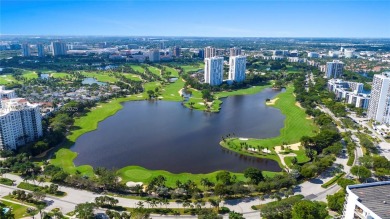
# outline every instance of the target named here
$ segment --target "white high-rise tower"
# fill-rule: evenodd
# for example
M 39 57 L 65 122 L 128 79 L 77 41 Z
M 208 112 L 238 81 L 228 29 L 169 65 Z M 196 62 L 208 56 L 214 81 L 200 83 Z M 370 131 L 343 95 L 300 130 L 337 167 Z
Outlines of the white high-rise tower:
M 224 59 L 221 57 L 212 57 L 210 58 L 206 58 L 205 60 L 205 64 L 204 73 L 205 83 L 207 83 L 213 86 L 222 84 L 223 78 L 223 65 Z
M 244 56 L 231 56 L 229 59 L 229 80 L 232 80 L 238 82 L 242 82 L 245 80 L 246 64 L 246 57 Z
M 374 75 L 372 86 L 371 97 L 367 113 L 367 117 L 376 121 L 382 123 L 390 124 L 390 76 L 390 72 Z

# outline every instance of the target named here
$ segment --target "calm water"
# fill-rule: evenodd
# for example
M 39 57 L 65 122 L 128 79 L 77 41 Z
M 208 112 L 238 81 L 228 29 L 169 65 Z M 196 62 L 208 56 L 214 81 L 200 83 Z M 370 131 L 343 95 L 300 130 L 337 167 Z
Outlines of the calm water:
M 124 108 L 114 115 L 99 123 L 98 129 L 82 135 L 71 149 L 79 154 L 75 161 L 75 165 L 89 164 L 95 167 L 99 166 L 120 168 L 125 166 L 136 165 L 155 170 L 165 170 L 175 173 L 185 172 L 196 173 L 206 173 L 218 170 L 226 170 L 239 172 L 251 166 L 257 167 L 263 170 L 279 171 L 281 170 L 276 161 L 265 159 L 253 158 L 236 154 L 220 147 L 219 142 L 222 136 L 233 133 L 240 137 L 255 138 L 265 138 L 277 136 L 283 125 L 284 117 L 279 110 L 272 107 L 267 107 L 264 103 L 266 98 L 273 98 L 278 92 L 271 89 L 267 89 L 255 95 L 237 96 L 228 97 L 224 101 L 220 113 L 208 113 L 187 109 L 177 102 L 160 101 L 154 102 L 150 101 L 135 101 L 123 103 Z
M 95 83 L 99 85 L 105 85 L 108 83 L 100 82 L 94 78 L 85 78 L 82 80 L 82 84 L 86 84 L 91 85 Z

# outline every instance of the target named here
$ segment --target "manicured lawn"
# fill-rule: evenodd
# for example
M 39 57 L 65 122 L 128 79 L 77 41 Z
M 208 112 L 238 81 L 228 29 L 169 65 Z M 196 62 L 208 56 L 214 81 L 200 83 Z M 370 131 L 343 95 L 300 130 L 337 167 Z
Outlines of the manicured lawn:
M 140 76 L 134 74 L 128 73 L 123 73 L 124 76 L 129 79 L 135 81 L 141 81 L 141 80 Z
M 15 82 L 17 82 L 17 81 L 12 75 L 8 75 L 8 74 L 6 75 L 0 75 L 0 85 L 3 85 Z
M 173 77 L 179 77 L 178 72 L 177 70 L 171 67 L 165 66 L 163 67 L 165 67 L 165 71 L 166 73 L 170 72 L 170 76 Z
M 175 184 L 177 180 L 184 182 L 188 180 L 191 180 L 200 185 L 200 180 L 203 178 L 208 178 L 215 183 L 218 171 L 206 174 L 197 174 L 185 173 L 175 174 L 162 170 L 150 170 L 137 166 L 128 166 L 118 170 L 118 174 L 122 179 L 125 182 L 129 181 L 138 182 L 148 183 L 154 177 L 161 175 L 165 176 L 167 179 L 167 186 L 175 187 Z M 234 173 L 237 177 L 238 180 L 246 180 L 242 173 Z M 273 176 L 278 173 L 265 171 L 262 173 L 267 176 Z
M 147 69 L 152 73 L 156 75 L 161 76 L 160 69 L 157 68 L 153 66 L 148 66 Z
M 144 73 L 145 71 L 145 70 L 142 66 L 136 65 L 131 65 L 131 68 L 136 71 L 140 73 Z
M 26 213 L 26 211 L 28 208 L 28 207 L 21 205 L 13 203 L 6 201 L 0 200 L 0 210 L 3 207 L 11 208 L 12 210 L 13 215 L 14 213 L 14 218 L 17 219 L 18 219 L 30 216 Z
M 118 80 L 114 75 L 110 73 L 96 72 L 82 72 L 82 75 L 86 76 L 84 77 L 89 77 L 94 78 L 100 82 L 114 83 L 115 82 Z
M 229 140 L 231 146 L 240 147 L 240 142 L 245 142 L 251 146 L 261 146 L 273 150 L 272 148 L 276 146 L 284 144 L 282 143 L 291 144 L 299 142 L 302 136 L 313 136 L 318 128 L 317 128 L 312 120 L 306 118 L 307 116 L 304 110 L 299 107 L 295 105 L 296 101 L 295 97 L 293 95 L 293 87 L 289 86 L 284 93 L 280 93 L 277 97 L 279 98 L 274 105 L 268 107 L 274 107 L 280 109 L 281 111 L 286 117 L 284 124 L 284 126 L 281 130 L 279 136 L 273 138 L 261 139 L 250 139 L 246 141 L 241 141 L 236 138 Z M 228 145 L 222 145 L 226 147 Z

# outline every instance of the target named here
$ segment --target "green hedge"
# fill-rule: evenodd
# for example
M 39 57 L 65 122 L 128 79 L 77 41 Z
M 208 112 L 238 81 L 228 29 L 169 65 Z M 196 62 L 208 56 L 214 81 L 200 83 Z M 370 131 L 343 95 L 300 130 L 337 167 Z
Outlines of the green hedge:
M 48 192 L 47 188 L 36 185 L 31 184 L 29 183 L 21 182 L 17 187 L 21 189 L 23 189 L 31 191 L 39 191 L 48 194 L 60 197 L 66 196 L 67 194 L 65 192 L 61 191 L 56 191 L 56 193 L 54 194 Z
M 326 188 L 327 188 L 335 183 L 342 177 L 345 175 L 345 172 L 341 173 L 340 173 L 335 176 L 329 181 L 321 185 L 321 187 Z
M 0 178 L 0 184 L 11 186 L 13 185 L 13 181 L 7 178 Z

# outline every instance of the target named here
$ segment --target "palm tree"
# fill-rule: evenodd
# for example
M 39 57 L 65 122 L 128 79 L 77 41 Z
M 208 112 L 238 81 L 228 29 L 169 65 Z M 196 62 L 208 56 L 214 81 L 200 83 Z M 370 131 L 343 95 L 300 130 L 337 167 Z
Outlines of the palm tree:
M 187 199 L 186 201 L 185 199 L 182 205 L 183 205 L 183 208 L 190 207 L 190 206 L 192 202 L 191 201 Z
M 148 208 L 150 208 L 150 206 L 152 199 L 149 197 L 148 197 L 145 202 L 148 204 Z
M 150 206 L 153 208 L 157 207 L 157 203 L 158 203 L 157 199 L 152 199 L 150 202 Z
M 144 203 L 142 201 L 138 201 L 140 202 L 137 202 L 136 206 L 137 204 L 137 208 L 142 209 L 144 208 Z
M 166 206 L 165 207 L 166 209 L 169 204 L 169 200 L 165 198 L 161 200 L 161 203 Z

